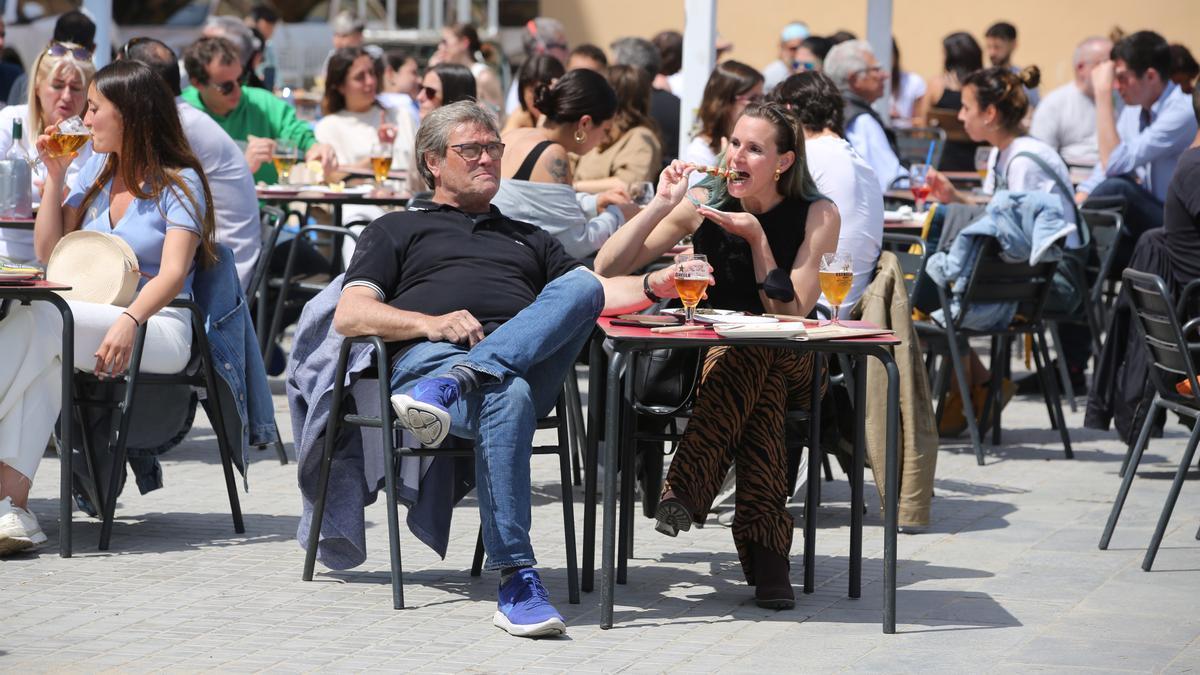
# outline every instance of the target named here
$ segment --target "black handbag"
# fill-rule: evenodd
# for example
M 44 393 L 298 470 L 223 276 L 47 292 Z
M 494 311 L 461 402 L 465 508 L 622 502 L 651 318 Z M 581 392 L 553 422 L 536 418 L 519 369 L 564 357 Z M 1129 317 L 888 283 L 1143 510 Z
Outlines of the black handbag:
M 673 416 L 690 403 L 700 376 L 704 350 L 691 348 L 679 349 L 664 348 L 640 353 L 636 356 L 633 366 L 633 403 L 651 413 L 666 416 Z

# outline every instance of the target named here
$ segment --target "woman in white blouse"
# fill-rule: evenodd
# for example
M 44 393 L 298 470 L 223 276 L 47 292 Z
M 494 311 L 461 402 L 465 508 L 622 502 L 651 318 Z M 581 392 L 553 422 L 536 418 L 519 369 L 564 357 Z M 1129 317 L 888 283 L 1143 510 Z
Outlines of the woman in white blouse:
M 875 172 L 842 136 L 844 120 L 844 101 L 836 86 L 829 77 L 818 71 L 808 71 L 791 75 L 773 91 L 771 98 L 787 106 L 800 120 L 804 129 L 807 166 L 819 190 L 837 206 L 841 219 L 837 251 L 851 253 L 854 278 L 851 289 L 842 304 L 846 311 L 855 305 L 871 280 L 881 250 L 883 233 L 883 196 Z M 829 308 L 828 300 L 822 294 L 819 303 Z
M 384 107 L 377 100 L 383 75 L 383 64 L 359 46 L 336 50 L 329 60 L 323 105 L 324 117 L 316 124 L 314 132 L 319 143 L 326 143 L 335 149 L 339 166 L 359 169 L 370 170 L 370 156 L 373 145 L 390 142 L 392 148 L 392 168 L 403 168 L 409 166 L 414 144 L 415 130 L 411 114 L 399 109 Z

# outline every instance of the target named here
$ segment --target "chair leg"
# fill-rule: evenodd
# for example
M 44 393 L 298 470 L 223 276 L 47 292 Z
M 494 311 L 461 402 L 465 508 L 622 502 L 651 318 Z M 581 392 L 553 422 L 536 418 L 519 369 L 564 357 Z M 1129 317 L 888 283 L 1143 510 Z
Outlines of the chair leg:
M 559 410 L 559 423 L 558 427 L 559 447 L 558 457 L 560 472 L 561 495 L 563 506 L 563 518 L 568 580 L 568 603 L 580 604 L 578 562 L 576 552 L 576 537 L 574 515 L 573 493 L 570 469 L 572 448 L 570 443 L 571 433 L 567 423 L 570 416 L 569 408 L 572 404 L 568 394 L 562 400 Z M 569 377 L 574 377 L 573 371 Z
M 403 581 L 396 479 L 395 432 L 392 406 L 388 403 L 390 392 L 390 380 L 388 376 L 388 359 L 380 357 L 377 361 L 381 407 L 380 414 L 383 445 L 387 512 L 389 540 L 390 572 L 393 594 L 393 605 L 395 610 L 404 609 Z M 384 349 L 376 349 L 379 354 L 385 354 Z
M 1120 514 L 1137 470 L 1142 455 L 1147 445 L 1155 414 L 1159 406 L 1159 400 L 1156 394 L 1152 403 L 1147 417 L 1135 441 L 1130 448 L 1131 456 L 1120 487 L 1114 502 L 1099 544 L 1099 549 L 1103 550 L 1107 549 Z
M 962 361 L 963 355 L 960 351 L 957 336 L 951 334 L 948 341 L 950 352 L 951 367 L 955 375 L 962 400 L 963 412 L 967 425 L 973 447 L 975 452 L 978 466 L 984 465 L 984 458 L 979 429 L 977 423 L 977 416 L 971 396 L 971 392 Z
M 600 433 L 603 427 L 606 384 L 607 360 L 601 339 L 593 337 L 589 350 L 589 397 L 583 467 L 584 473 L 584 526 L 582 550 L 583 564 L 581 587 L 585 592 L 591 592 L 594 587 L 596 523 L 597 517 L 597 487 Z
M 1149 547 L 1145 555 L 1142 566 L 1143 571 L 1150 571 L 1164 535 L 1187 473 L 1190 468 L 1197 444 L 1200 439 L 1200 420 L 1196 420 L 1186 448 L 1164 505 L 1157 525 Z
M 482 572 L 482 568 L 485 552 L 483 540 L 483 531 L 481 523 L 477 536 L 477 540 L 472 562 L 470 573 L 471 577 L 480 577 Z
M 113 452 L 111 473 L 109 484 L 104 492 L 105 502 L 101 507 L 102 522 L 99 543 L 99 550 L 109 550 L 119 484 L 124 473 L 127 450 L 127 440 L 133 402 L 144 346 L 146 332 L 144 323 L 136 335 L 130 362 L 127 372 L 123 400 L 119 410 L 119 419 L 116 443 L 115 448 L 110 441 L 109 449 Z
M 233 463 L 233 445 L 229 439 L 217 392 L 217 376 L 209 355 L 205 354 L 203 360 L 205 371 L 205 383 L 207 394 L 204 407 L 216 434 L 218 446 L 235 532 L 239 534 L 246 532 L 239 500 Z
M 312 581 L 318 550 L 319 540 L 330 476 L 335 442 L 342 423 L 341 412 L 344 394 L 343 378 L 339 376 L 335 380 L 325 432 L 325 439 L 319 471 L 318 484 L 311 519 L 304 566 L 302 576 L 303 581 Z M 348 359 L 349 345 L 343 344 L 335 373 L 343 373 Z
M 945 396 L 948 388 L 948 378 L 949 374 L 946 369 L 950 366 L 947 362 L 948 356 L 943 355 L 940 359 L 940 362 L 932 372 L 933 393 L 935 404 L 935 423 L 940 426 L 944 413 Z
M 635 413 L 627 409 L 622 415 L 620 427 L 621 431 L 620 447 L 623 451 L 618 463 L 620 472 L 619 493 L 619 528 L 616 582 L 622 584 L 626 584 L 628 560 L 633 556 L 635 485 L 636 446 L 632 439 Z M 627 378 L 626 397 L 631 396 L 632 378 Z
M 1048 362 L 1043 362 L 1041 353 L 1034 344 L 1032 348 L 1035 369 L 1035 373 L 1039 380 L 1043 398 L 1043 402 L 1046 407 L 1050 425 L 1052 430 L 1057 430 L 1057 422 L 1054 413 L 1048 386 L 1047 381 L 1047 377 L 1053 378 L 1053 374 L 1049 372 L 1049 366 Z
M 1123 478 L 1126 474 L 1132 457 L 1138 436 L 1133 436 L 1127 445 L 1127 449 L 1122 461 L 1118 476 Z M 1142 412 L 1142 407 L 1147 403 L 1143 400 L 1138 403 L 1133 419 L 1136 419 L 1138 414 Z M 1149 415 L 1146 420 L 1153 425 L 1153 415 Z M 1150 412 L 1154 412 L 1153 407 Z
M 1047 387 L 1047 397 L 1052 409 L 1053 418 L 1056 423 L 1063 442 L 1065 458 L 1070 459 L 1074 457 L 1070 442 L 1069 435 L 1061 405 L 1061 399 L 1053 373 L 1046 369 L 1043 380 Z M 1044 362 L 1049 363 L 1049 354 L 1044 331 L 1040 330 L 1035 333 L 1034 348 L 1040 352 Z
M 574 486 L 582 486 L 583 447 L 586 436 L 586 427 L 583 416 L 582 405 L 577 376 L 573 365 L 566 380 L 566 405 L 569 415 L 570 422 L 571 460 Z
M 834 479 L 828 454 L 822 453 L 821 457 L 821 461 L 824 474 L 824 480 L 831 483 Z
M 289 460 L 288 459 L 284 445 L 282 441 L 278 436 L 278 431 L 277 433 L 277 437 L 274 444 L 277 456 L 281 465 L 287 466 Z
M 1077 412 L 1077 405 L 1075 399 L 1075 393 L 1066 362 L 1065 355 L 1059 329 L 1057 322 L 1048 322 L 1047 327 L 1055 346 L 1057 357 L 1057 366 L 1059 378 L 1063 384 L 1063 388 L 1064 394 L 1072 412 Z

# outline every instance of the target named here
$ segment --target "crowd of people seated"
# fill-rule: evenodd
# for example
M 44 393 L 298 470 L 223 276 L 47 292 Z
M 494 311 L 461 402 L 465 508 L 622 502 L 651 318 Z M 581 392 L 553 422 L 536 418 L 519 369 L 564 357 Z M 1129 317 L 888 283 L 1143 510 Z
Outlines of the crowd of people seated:
M 105 381 L 128 370 L 136 334 L 145 328 L 141 372 L 178 374 L 193 356 L 193 325 L 172 300 L 193 295 L 198 276 L 231 258 L 231 298 L 267 297 L 252 281 L 289 246 L 303 251 L 300 267 L 336 265 L 337 255 L 301 238 L 265 250 L 258 188 L 285 183 L 290 160 L 313 183 L 370 172 L 380 153 L 391 162 L 371 194 L 397 203 L 347 207 L 338 226 L 359 222 L 327 305 L 294 316 L 297 340 L 321 346 L 329 336 L 381 336 L 388 345 L 391 401 L 400 423 L 428 447 L 451 435 L 474 441 L 476 483 L 487 569 L 499 572 L 497 626 L 518 637 L 565 634 L 566 628 L 535 568 L 529 462 L 537 419 L 549 412 L 600 316 L 638 312 L 677 298 L 671 256 L 681 248 L 708 257 L 708 304 L 753 314 L 805 317 L 898 298 L 900 324 L 911 329 L 912 312 L 884 240 L 885 199 L 895 185 L 924 178 L 939 206 L 995 204 L 1013 194 L 1037 194 L 1057 227 L 1046 240 L 1069 266 L 1089 263 L 1087 209 L 1117 209 L 1123 218 L 1113 264 L 1160 274 L 1174 292 L 1200 276 L 1200 94 L 1193 89 L 1198 69 L 1187 50 L 1150 31 L 1085 39 L 1074 47 L 1072 80 L 1041 96 L 1039 66 L 1016 67 L 1017 28 L 1003 21 L 986 28 L 983 46 L 967 31 L 942 38 L 941 72 L 928 80 L 901 68 L 899 46 L 880 52 L 846 30 L 822 37 L 797 20 L 780 31 L 778 58 L 764 68 L 720 58 L 707 77 L 690 132 L 679 147 L 684 37 L 674 30 L 573 47 L 560 20 L 538 16 L 523 28 L 521 62 L 509 73 L 496 68 L 496 49 L 468 22 L 443 27 L 434 56 L 367 44 L 362 20 L 345 12 L 333 21 L 333 47 L 313 80 L 322 88 L 318 119 L 309 119 L 282 90 L 281 65 L 270 44 L 279 17 L 263 6 L 244 18 L 214 17 L 179 54 L 159 40 L 134 36 L 101 69 L 94 66 L 95 26 L 81 12 L 66 13 L 27 73 L 0 62 L 0 157 L 27 157 L 36 212 L 32 231 L 0 227 L 0 256 L 4 263 L 45 265 L 61 241 L 75 231 L 104 232 L 129 244 L 142 277 L 128 307 L 73 301 L 75 365 Z M 839 386 L 811 351 L 722 345 L 703 351 L 690 417 L 653 505 L 657 531 L 673 537 L 705 521 L 731 470 L 736 486 L 731 530 L 742 571 L 760 607 L 794 607 L 790 562 L 794 524 L 785 504 L 794 491 L 786 414 Z M 0 318 L 0 398 L 0 556 L 36 547 L 47 540 L 29 506 L 30 489 L 60 411 L 60 317 L 48 304 L 5 305 Z M 1149 391 L 1128 312 L 1120 303 L 1106 325 L 1085 423 L 1129 435 Z M 901 522 L 908 532 L 929 526 L 935 456 L 928 391 L 903 401 L 905 466 Z M 1087 289 L 1075 286 L 1054 296 L 1067 375 L 1082 388 L 1094 338 L 1082 316 Z M 980 407 L 994 374 L 969 352 L 967 392 L 951 388 L 940 431 L 955 437 Z M 929 175 L 915 177 L 897 139 L 938 122 L 955 126 Z M 817 279 L 824 255 L 850 254 L 852 282 L 843 300 L 825 296 Z M 80 116 L 91 141 L 63 157 L 50 139 L 58 124 Z M 323 370 L 320 382 L 287 381 L 290 399 L 308 401 L 333 379 Z M 977 190 L 954 182 L 963 170 L 983 173 Z M 266 380 L 256 340 L 251 340 L 253 378 Z M 919 352 L 915 331 L 900 330 L 903 348 Z M 1005 380 L 999 405 L 1025 389 Z M 928 390 L 923 371 L 910 384 Z

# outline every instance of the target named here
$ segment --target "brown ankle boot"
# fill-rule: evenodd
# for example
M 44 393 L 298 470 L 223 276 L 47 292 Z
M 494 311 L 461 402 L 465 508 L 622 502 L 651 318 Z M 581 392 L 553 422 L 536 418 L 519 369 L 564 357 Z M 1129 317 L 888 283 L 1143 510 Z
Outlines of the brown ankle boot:
M 755 598 L 757 606 L 773 609 L 792 609 L 795 604 L 794 592 L 790 582 L 790 563 L 788 558 L 755 543 L 753 547 L 753 563 L 755 579 Z

